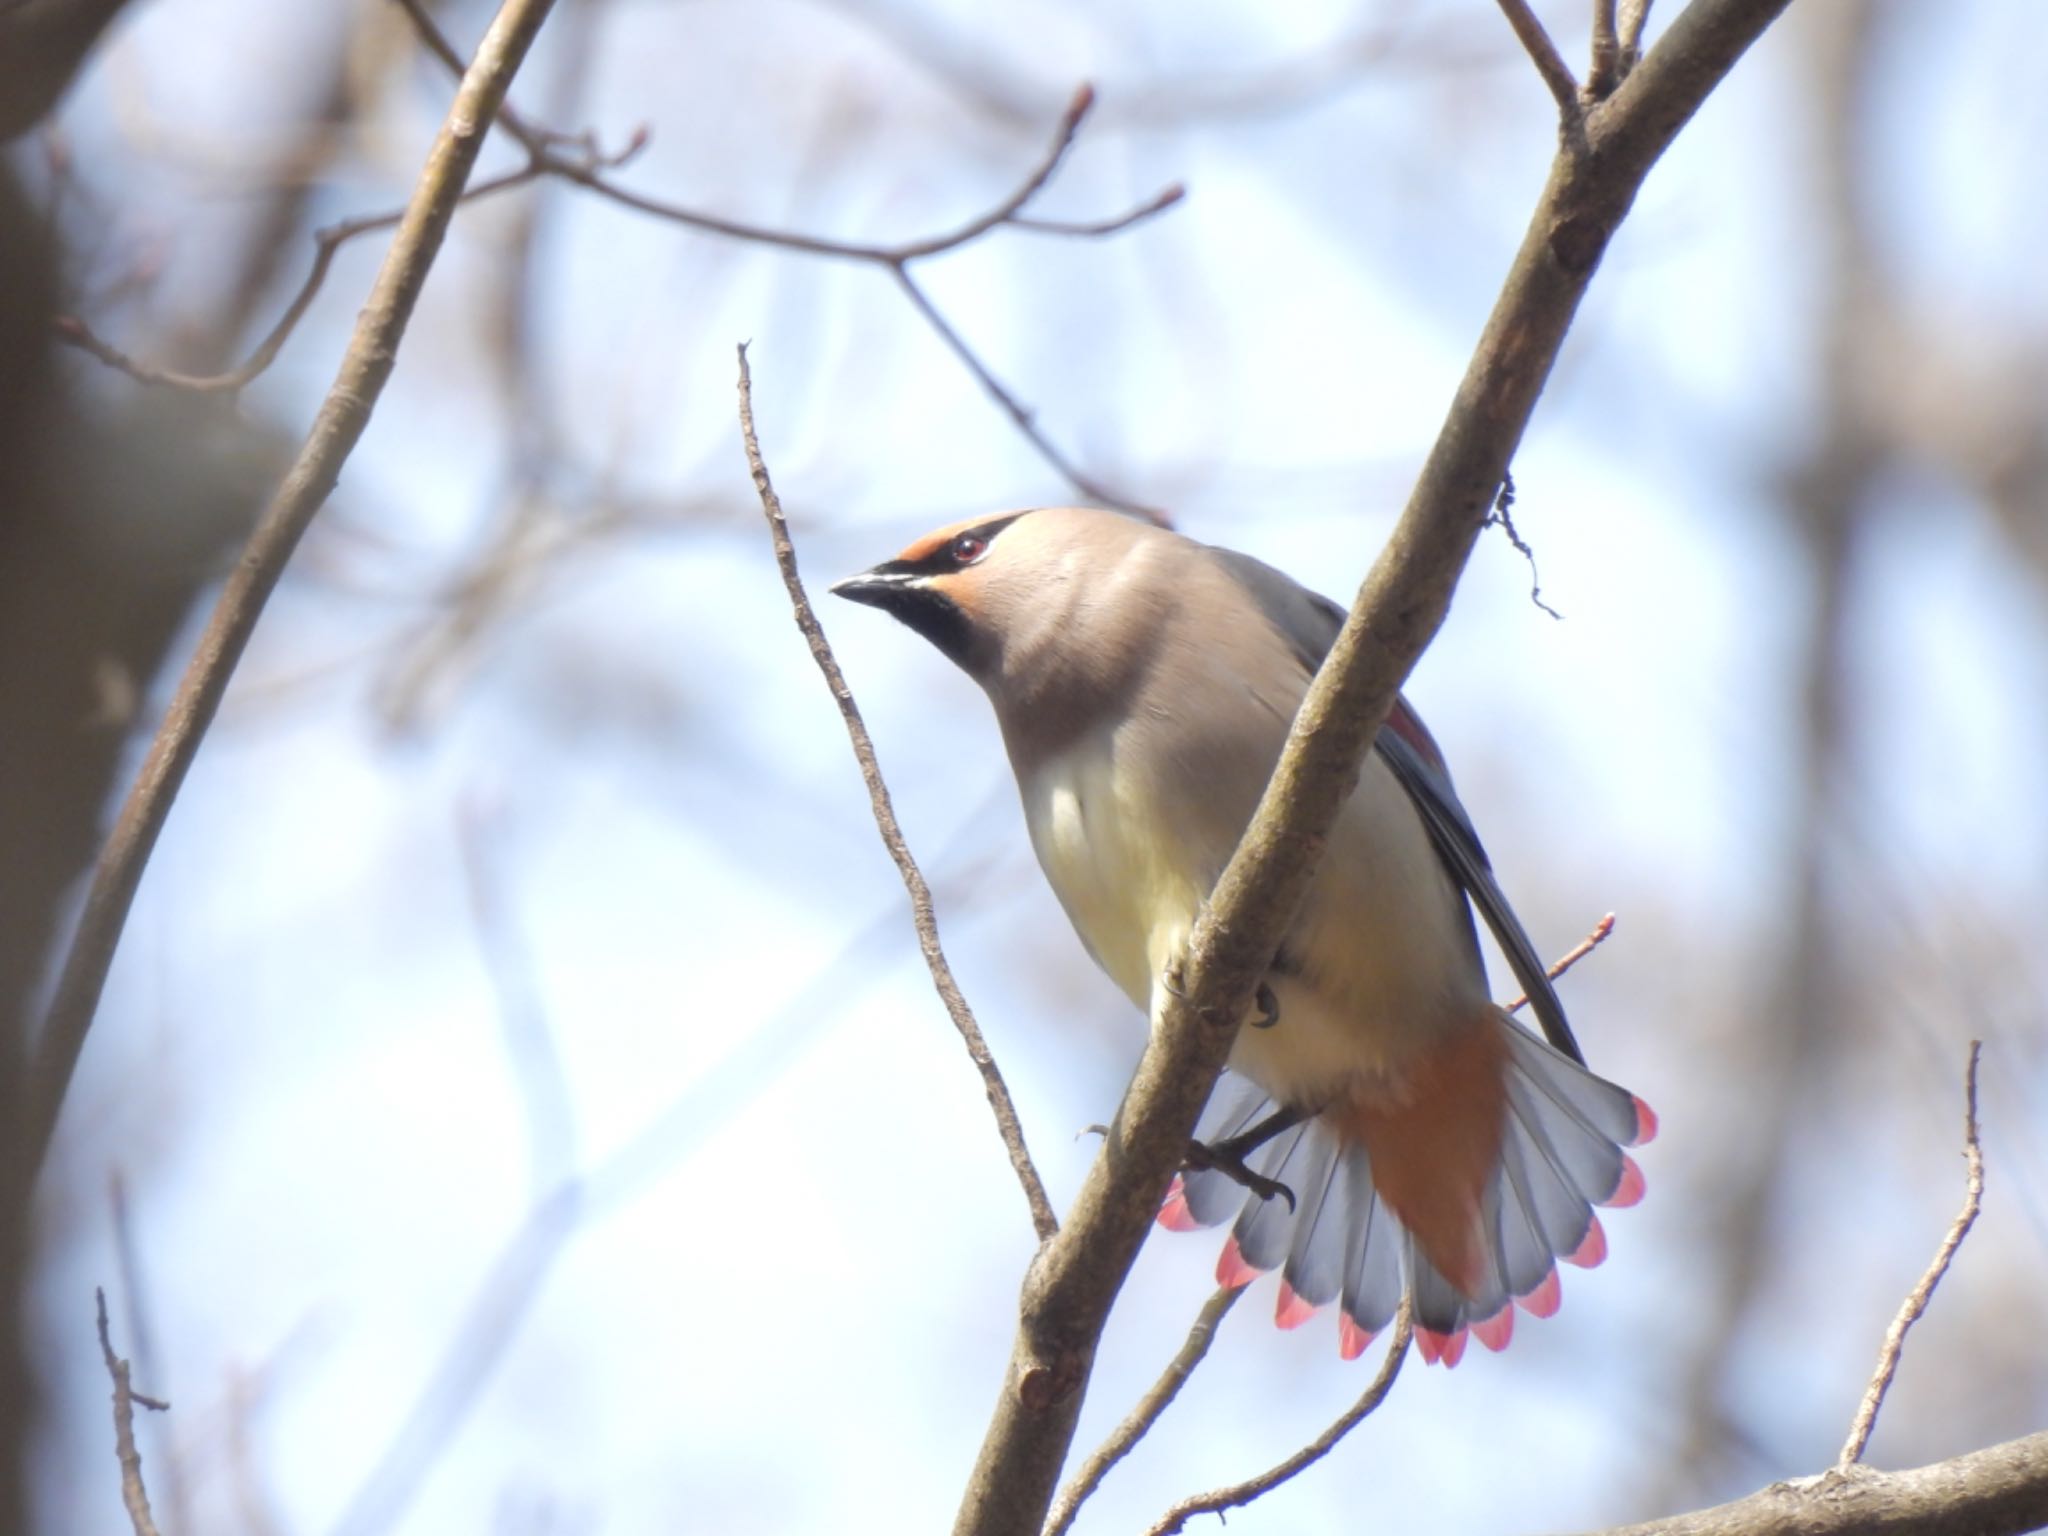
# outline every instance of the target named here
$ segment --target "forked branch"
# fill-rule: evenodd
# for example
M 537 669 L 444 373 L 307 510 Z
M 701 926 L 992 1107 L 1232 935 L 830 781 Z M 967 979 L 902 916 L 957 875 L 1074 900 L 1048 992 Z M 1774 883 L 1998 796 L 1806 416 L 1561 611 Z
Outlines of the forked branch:
M 1210 1349 L 1222 1321 L 1246 1291 L 1246 1286 L 1219 1286 L 1200 1309 L 1182 1345 L 1153 1385 L 1090 1457 L 1062 1491 L 1047 1520 L 1043 1536 L 1064 1536 L 1085 1501 L 1092 1495 L 1108 1472 L 1142 1440 L 1177 1396 Z
M 1876 1366 L 1857 1411 L 1836 1465 L 1841 1470 L 1860 1462 L 1898 1367 L 1907 1333 L 1924 1312 L 1980 1211 L 1984 1186 L 1984 1166 L 1978 1126 L 1978 1071 L 1982 1041 L 1970 1042 L 1964 1085 L 1964 1155 L 1966 1163 L 1966 1186 L 1962 1206 L 1944 1236 L 1929 1267 L 1905 1299 L 1887 1331 Z
M 1305 1447 L 1266 1471 L 1243 1481 L 1180 1501 L 1149 1529 L 1145 1536 L 1177 1536 L 1192 1516 L 1203 1513 L 1223 1514 L 1227 1510 L 1243 1506 L 1282 1485 L 1328 1454 L 1338 1443 L 1381 1405 L 1393 1386 L 1409 1351 L 1413 1330 L 1409 1303 L 1404 1300 L 1398 1313 L 1388 1350 L 1378 1373 L 1354 1405 Z

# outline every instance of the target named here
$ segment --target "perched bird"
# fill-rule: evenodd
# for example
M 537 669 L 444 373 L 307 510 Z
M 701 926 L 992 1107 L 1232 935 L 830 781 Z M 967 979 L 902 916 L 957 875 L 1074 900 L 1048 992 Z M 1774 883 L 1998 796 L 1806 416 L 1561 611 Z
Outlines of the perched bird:
M 1560 1303 L 1556 1259 L 1594 1265 L 1606 1251 L 1594 1206 L 1634 1204 L 1643 1176 L 1621 1148 L 1649 1139 L 1656 1123 L 1641 1100 L 1587 1071 L 1543 965 L 1501 891 L 1430 734 L 1403 699 L 1381 731 L 1259 995 L 1261 1010 L 1242 1030 L 1197 1134 L 1240 1146 L 1279 1109 L 1283 1129 L 1245 1155 L 1246 1171 L 1285 1187 L 1249 1193 L 1222 1170 L 1191 1165 L 1172 1187 L 1160 1220 L 1179 1230 L 1238 1218 L 1217 1269 L 1224 1285 L 1282 1270 L 1277 1322 L 1289 1328 L 1337 1300 L 1341 1353 L 1353 1359 L 1410 1295 L 1424 1358 L 1456 1364 L 1470 1334 L 1497 1350 L 1510 1340 L 1515 1306 L 1548 1317 Z M 832 591 L 889 613 L 928 639 L 985 689 L 1001 725 L 1037 858 L 1089 955 L 1156 1021 L 1163 981 L 1255 809 L 1312 675 L 1336 637 L 1344 611 L 1263 562 L 1104 510 L 1048 507 L 942 527 Z M 1490 999 L 1471 906 L 1487 921 L 1549 1039 L 1537 1038 Z

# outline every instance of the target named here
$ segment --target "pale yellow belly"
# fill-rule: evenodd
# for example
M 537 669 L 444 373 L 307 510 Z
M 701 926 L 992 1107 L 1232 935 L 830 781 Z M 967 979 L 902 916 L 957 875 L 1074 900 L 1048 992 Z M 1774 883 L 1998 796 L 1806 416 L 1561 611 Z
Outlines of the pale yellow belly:
M 1139 1008 L 1150 1013 L 1154 981 L 1178 951 L 1206 894 L 1132 784 L 1120 782 L 1112 756 L 1103 752 L 1077 752 L 1042 767 L 1024 789 L 1026 816 L 1034 849 L 1054 891 L 1091 956 Z
M 1281 1016 L 1275 1028 L 1241 1030 L 1230 1064 L 1280 1100 L 1301 1105 L 1333 1102 L 1364 1082 L 1396 1076 L 1449 1025 L 1485 1007 L 1484 979 L 1459 928 L 1470 921 L 1402 791 L 1380 765 L 1370 760 L 1289 940 L 1309 974 L 1270 978 Z M 1044 764 L 1022 788 L 1035 853 L 1090 956 L 1151 1020 L 1158 1018 L 1157 980 L 1179 955 L 1207 893 L 1208 870 L 1198 869 L 1139 785 L 1118 771 L 1114 753 L 1100 746 Z

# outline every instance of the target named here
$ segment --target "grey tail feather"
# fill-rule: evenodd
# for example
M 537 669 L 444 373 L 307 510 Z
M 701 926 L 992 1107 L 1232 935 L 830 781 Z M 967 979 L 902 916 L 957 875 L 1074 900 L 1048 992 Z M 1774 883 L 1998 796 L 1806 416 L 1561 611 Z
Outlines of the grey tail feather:
M 1621 1149 L 1645 1137 L 1636 1099 L 1501 1014 L 1498 1023 L 1509 1039 L 1507 1102 L 1500 1166 L 1481 1207 L 1492 1259 L 1485 1285 L 1469 1296 L 1436 1270 L 1376 1191 L 1364 1147 L 1340 1139 L 1325 1118 L 1311 1118 L 1255 1150 L 1246 1161 L 1254 1171 L 1285 1184 L 1297 1198 L 1292 1212 L 1283 1200 L 1264 1200 L 1212 1169 L 1182 1176 L 1188 1213 L 1202 1225 L 1216 1225 L 1236 1215 L 1233 1233 L 1242 1260 L 1257 1270 L 1279 1269 L 1296 1296 L 1315 1306 L 1335 1302 L 1368 1335 L 1388 1326 L 1404 1293 L 1413 1294 L 1416 1325 L 1447 1338 L 1542 1290 L 1561 1259 L 1579 1255 L 1593 1229 L 1594 1207 L 1624 1192 L 1632 1168 Z M 1207 1142 L 1238 1135 L 1274 1110 L 1274 1102 L 1246 1079 L 1226 1073 L 1196 1131 Z

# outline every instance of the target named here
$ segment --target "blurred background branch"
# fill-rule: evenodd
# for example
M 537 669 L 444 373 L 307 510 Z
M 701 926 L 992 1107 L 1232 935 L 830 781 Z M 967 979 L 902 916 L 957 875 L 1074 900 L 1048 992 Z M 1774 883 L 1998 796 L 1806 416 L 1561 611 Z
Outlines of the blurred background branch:
M 96 1282 L 131 1311 L 138 1378 L 180 1405 L 134 1426 L 165 1529 L 333 1530 L 411 1425 L 434 1436 L 384 1518 L 393 1532 L 726 1529 L 812 1531 L 859 1507 L 923 1528 L 945 1521 L 1008 1339 L 994 1311 L 1029 1252 L 1004 1161 L 940 1031 L 841 755 L 826 750 L 731 448 L 731 344 L 751 336 L 780 488 L 810 564 L 837 575 L 951 515 L 1075 496 L 874 262 L 795 254 L 638 215 L 553 174 L 462 211 L 375 420 L 276 593 L 141 890 L 39 1192 L 0 1158 L 0 1461 L 0 1530 L 120 1527 L 101 1366 L 78 1310 Z M 1713 1502 L 1826 1463 L 1951 1183 L 1954 1061 L 1984 1036 L 1983 1138 L 1997 1193 L 1906 1350 L 1868 1459 L 1916 1467 L 2013 1439 L 2048 1420 L 2048 1338 L 2034 1302 L 2048 1249 L 2042 761 L 2048 737 L 2048 349 L 2029 0 L 1945 10 L 1797 7 L 1646 190 L 1517 458 L 1517 519 L 1564 624 L 1530 611 L 1521 561 L 1485 538 L 1415 683 L 1517 903 L 1551 953 L 1612 906 L 1626 938 L 1566 982 L 1588 1051 L 1663 1112 L 1648 1202 L 1571 1306 L 1496 1362 L 1416 1377 L 1345 1453 L 1231 1518 L 1253 1534 L 1382 1522 L 1441 1532 L 1587 1528 Z M 862 0 L 581 4 L 551 20 L 517 94 L 554 154 L 646 141 L 621 184 L 662 205 L 857 246 L 879 231 L 949 231 L 1015 192 L 1082 78 L 1098 98 L 1057 176 L 1008 227 L 915 269 L 921 291 L 1047 438 L 1092 479 L 1340 594 L 1378 545 L 1419 458 L 1543 167 L 1558 113 L 1495 5 L 1348 0 L 1307 7 Z M 0 1127 L 26 1125 L 26 1055 L 115 785 L 317 402 L 374 274 L 376 239 L 348 241 L 271 366 L 225 394 L 142 388 L 52 337 L 68 313 L 154 367 L 208 377 L 246 364 L 293 300 L 322 227 L 402 202 L 448 99 L 415 20 L 388 4 L 0 1 L 0 653 Z M 850 622 L 834 632 L 947 929 L 1056 1208 L 1069 1201 L 1140 1043 L 1040 889 L 984 714 L 942 664 Z M 1300 1447 L 1354 1393 L 1323 1331 L 1233 1327 L 1073 1527 L 1141 1530 L 1177 1492 Z M 1212 1286 L 1208 1253 L 1162 1238 L 1141 1254 L 1079 1429 L 1098 1444 L 1174 1353 Z M 537 1196 L 530 1085 L 508 1061 L 507 1002 L 546 1022 L 574 1130 L 572 1167 Z M 486 1349 L 464 1320 L 559 1189 L 583 1189 Z M 1059 240 L 1184 181 L 1200 195 L 1110 240 Z M 1680 9 L 1617 5 L 1617 70 Z M 1532 7 L 1576 64 L 1593 5 Z M 425 8 L 444 36 L 480 36 L 490 9 L 450 0 Z M 479 179 L 519 174 L 530 146 L 508 132 L 484 147 Z M 481 920 L 516 959 L 480 963 Z
M 227 581 L 105 844 L 101 848 L 33 1054 L 26 1144 L 31 1179 L 45 1156 L 133 902 L 165 821 L 264 607 L 305 530 L 331 493 L 393 370 L 399 345 L 466 183 L 491 117 L 552 5 L 552 0 L 506 0 L 460 85 L 328 391 L 302 446 L 258 522 Z

